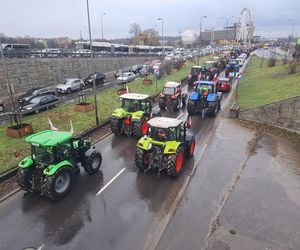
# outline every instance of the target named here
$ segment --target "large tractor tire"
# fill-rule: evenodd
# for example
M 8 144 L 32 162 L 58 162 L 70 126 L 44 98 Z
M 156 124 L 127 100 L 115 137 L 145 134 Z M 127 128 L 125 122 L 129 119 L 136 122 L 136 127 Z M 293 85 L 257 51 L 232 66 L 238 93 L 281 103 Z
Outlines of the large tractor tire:
M 180 146 L 177 150 L 176 154 L 174 154 L 166 156 L 166 164 L 167 174 L 171 177 L 175 178 L 179 176 L 182 168 L 183 163 L 184 153 L 181 147 Z
M 101 166 L 102 160 L 102 156 L 100 152 L 96 151 L 94 151 L 88 158 L 84 167 L 85 171 L 89 174 L 94 174 L 98 171 Z
M 121 120 L 119 119 L 111 119 L 110 122 L 111 129 L 112 133 L 116 134 L 114 135 L 119 135 L 121 132 Z
M 46 196 L 53 200 L 58 200 L 65 196 L 70 190 L 73 183 L 73 178 L 74 172 L 71 168 L 67 166 L 63 166 L 63 167 L 59 169 L 56 173 L 51 176 L 46 176 L 44 180 L 44 184 L 45 192 Z
M 190 140 L 187 144 L 186 153 L 188 157 L 192 157 L 194 153 L 195 147 L 195 139 L 193 138 L 192 137 L 191 142 Z
M 210 114 L 212 117 L 216 117 L 219 110 L 219 104 L 216 100 L 216 102 L 214 102 L 213 106 L 214 104 L 214 107 L 211 112 Z
M 21 189 L 27 191 L 32 187 L 32 179 L 33 169 L 31 166 L 30 168 L 20 169 L 18 170 L 17 181 L 18 184 Z
M 192 115 L 196 113 L 196 109 L 195 104 L 194 102 L 188 102 L 187 108 L 188 114 Z
M 149 156 L 148 152 L 147 152 L 144 150 L 140 148 L 137 148 L 135 154 L 135 163 L 137 168 L 141 170 L 144 170 L 148 168 L 149 164 Z
M 178 99 L 174 100 L 172 102 L 171 108 L 172 112 L 177 112 L 178 110 Z
M 132 131 L 133 135 L 139 138 L 140 138 L 146 134 L 147 134 L 148 128 L 148 123 L 147 123 L 149 119 L 147 118 L 149 117 L 144 116 L 144 118 L 143 116 L 139 122 L 135 122 L 133 126 L 133 130 Z
M 159 106 L 160 110 L 165 110 L 166 108 L 166 104 L 165 104 L 164 100 L 159 100 Z

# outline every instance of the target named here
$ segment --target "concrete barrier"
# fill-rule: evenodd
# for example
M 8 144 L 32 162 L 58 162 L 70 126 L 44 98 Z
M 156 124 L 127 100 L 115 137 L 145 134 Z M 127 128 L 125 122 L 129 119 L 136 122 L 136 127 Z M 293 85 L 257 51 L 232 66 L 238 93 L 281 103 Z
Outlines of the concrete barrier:
M 281 128 L 287 129 L 294 132 L 300 133 L 300 96 L 296 96 L 291 98 L 285 99 L 268 104 L 249 109 L 245 110 L 241 110 L 238 115 L 240 119 L 265 123 Z

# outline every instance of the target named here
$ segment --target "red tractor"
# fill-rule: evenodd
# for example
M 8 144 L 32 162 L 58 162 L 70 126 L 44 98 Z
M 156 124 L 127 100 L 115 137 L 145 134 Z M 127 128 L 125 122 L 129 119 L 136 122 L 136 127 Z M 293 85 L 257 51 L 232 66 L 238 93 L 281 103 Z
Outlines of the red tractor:
M 162 92 L 160 93 L 159 98 L 159 107 L 161 110 L 165 110 L 166 108 L 170 109 L 174 112 L 178 110 L 180 106 L 182 106 L 186 105 L 187 94 L 182 94 L 181 85 L 180 87 L 181 84 L 177 82 L 167 82 L 164 87 Z
M 216 87 L 217 85 L 217 91 L 220 92 L 229 92 L 231 89 L 231 82 L 229 78 L 219 78 L 217 81 Z

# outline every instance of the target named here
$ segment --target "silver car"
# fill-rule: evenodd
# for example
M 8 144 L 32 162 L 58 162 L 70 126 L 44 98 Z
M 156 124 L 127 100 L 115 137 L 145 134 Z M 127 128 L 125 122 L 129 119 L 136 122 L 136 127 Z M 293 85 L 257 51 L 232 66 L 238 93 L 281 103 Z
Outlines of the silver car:
M 84 82 L 80 79 L 76 78 L 72 78 L 70 79 L 66 79 L 66 80 L 64 83 L 56 85 L 56 89 L 58 93 L 66 93 L 70 94 L 72 91 L 79 90 L 84 86 Z
M 137 76 L 133 73 L 131 72 L 127 72 L 122 74 L 117 78 L 117 82 L 120 83 L 127 83 L 134 80 L 136 77 Z

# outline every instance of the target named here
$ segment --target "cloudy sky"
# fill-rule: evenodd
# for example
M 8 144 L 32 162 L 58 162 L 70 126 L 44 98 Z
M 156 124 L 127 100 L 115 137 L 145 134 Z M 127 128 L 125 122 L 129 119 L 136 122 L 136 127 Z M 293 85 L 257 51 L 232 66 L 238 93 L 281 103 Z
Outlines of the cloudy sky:
M 161 23 L 156 19 L 161 16 L 164 20 L 164 35 L 178 35 L 179 31 L 190 29 L 199 34 L 199 16 L 206 15 L 208 19 L 203 19 L 203 29 L 215 27 L 216 29 L 226 26 L 226 21 L 220 17 L 226 17 L 235 16 L 230 23 L 237 22 L 241 11 L 244 7 L 248 7 L 251 11 L 253 20 L 256 27 L 255 34 L 267 37 L 288 36 L 291 32 L 292 23 L 287 20 L 292 19 L 296 20 L 294 34 L 300 36 L 300 0 L 216 0 L 214 1 L 208 0 L 103 0 L 89 0 L 92 29 L 92 38 L 101 38 L 100 14 L 105 12 L 106 16 L 103 17 L 104 37 L 108 39 L 113 38 L 127 37 L 130 24 L 135 22 L 141 25 L 142 29 L 153 28 L 161 32 Z M 8 36 L 21 36 L 28 35 L 36 37 L 52 37 L 67 36 L 75 39 L 80 37 L 81 30 L 84 38 L 88 38 L 88 33 L 86 7 L 86 0 L 1 0 L 0 31 Z

